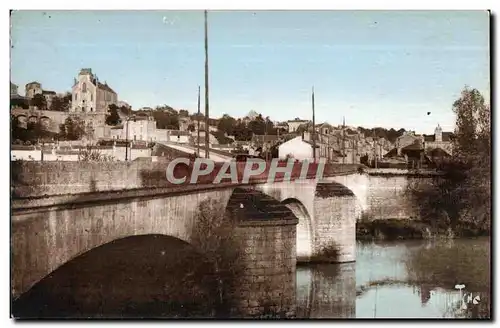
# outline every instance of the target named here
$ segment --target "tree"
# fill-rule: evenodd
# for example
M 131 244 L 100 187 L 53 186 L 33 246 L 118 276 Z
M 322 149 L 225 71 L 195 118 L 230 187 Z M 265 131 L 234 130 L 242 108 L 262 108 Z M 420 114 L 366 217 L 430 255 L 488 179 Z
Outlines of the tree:
M 159 111 L 157 110 L 152 113 L 157 125 L 158 130 L 159 129 L 179 129 L 179 118 L 176 112 L 175 113 L 171 111 Z
M 250 141 L 252 137 L 252 132 L 246 125 L 243 121 L 239 120 L 238 120 L 235 126 L 234 131 L 235 140 L 238 141 Z
M 34 106 L 41 110 L 46 110 L 47 108 L 47 103 L 45 97 L 41 94 L 35 94 L 33 98 L 32 98 L 30 102 L 31 106 Z
M 264 119 L 260 113 L 259 115 L 254 118 L 249 124 L 248 127 L 252 132 L 254 135 L 264 135 L 265 133 L 266 128 L 266 124 Z
M 118 113 L 119 107 L 114 104 L 110 104 L 108 108 L 108 114 L 105 121 L 107 125 L 115 126 L 119 124 L 120 122 L 120 117 Z
M 60 125 L 60 131 L 58 137 L 64 140 L 78 140 L 82 138 L 85 134 L 85 127 L 84 122 L 77 118 L 73 118 L 68 117 L 63 124 Z
M 189 117 L 189 112 L 186 110 L 179 110 L 179 117 Z
M 468 233 L 489 232 L 491 217 L 491 177 L 490 108 L 486 105 L 483 97 L 478 90 L 466 88 L 462 91 L 460 98 L 453 104 L 453 110 L 456 115 L 456 127 L 452 159 L 444 163 L 438 168 L 444 173 L 443 177 L 437 178 L 429 185 L 418 184 L 410 187 L 410 194 L 419 205 L 421 217 L 425 220 L 446 226 L 455 231 L 467 229 Z
M 188 126 L 187 130 L 190 132 L 194 132 L 196 130 L 195 125 L 194 123 L 190 123 Z
M 228 135 L 233 135 L 236 125 L 236 120 L 228 114 L 224 114 L 221 119 L 220 118 L 217 125 L 217 129 Z
M 204 257 L 211 267 L 205 276 L 214 282 L 212 298 L 216 317 L 228 317 L 232 308 L 239 302 L 241 297 L 234 292 L 239 283 L 238 279 L 242 274 L 244 267 L 240 260 L 241 244 L 234 232 L 236 227 L 234 219 L 220 206 L 220 202 L 210 199 L 201 203 L 197 211 L 196 225 L 193 225 L 192 238 L 192 244 Z
M 466 87 L 462 92 L 460 97 L 453 105 L 453 110 L 456 115 L 456 127 L 454 141 L 454 153 L 457 159 L 466 160 L 475 160 L 478 155 L 482 156 L 486 150 L 483 146 L 488 146 L 488 143 L 484 144 L 485 141 L 490 139 L 490 112 L 489 107 L 485 105 L 485 100 L 478 90 L 474 89 L 470 89 Z
M 71 100 L 71 95 L 72 94 L 68 93 L 62 97 L 58 96 L 54 96 L 52 99 L 51 105 L 49 109 L 49 110 L 54 111 L 69 111 Z

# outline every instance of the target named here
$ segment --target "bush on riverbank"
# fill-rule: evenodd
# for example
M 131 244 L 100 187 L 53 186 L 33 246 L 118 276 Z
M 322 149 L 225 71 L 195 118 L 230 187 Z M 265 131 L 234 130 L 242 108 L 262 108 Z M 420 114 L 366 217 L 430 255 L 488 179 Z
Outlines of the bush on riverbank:
M 377 240 L 420 239 L 427 239 L 437 237 L 453 238 L 466 237 L 471 237 L 488 236 L 489 232 L 477 225 L 471 224 L 457 224 L 453 229 L 449 226 L 445 224 L 429 224 L 429 222 L 412 219 L 389 219 L 385 220 L 362 220 L 357 222 L 356 227 L 356 240 Z
M 361 240 L 371 240 L 375 239 L 382 240 L 413 239 L 421 239 L 428 238 L 430 235 L 429 227 L 425 223 L 413 220 L 393 219 L 387 220 L 363 220 L 356 223 L 356 239 Z
M 311 262 L 322 263 L 337 263 L 339 258 L 339 255 L 338 246 L 333 243 L 324 247 L 316 254 L 311 257 L 309 261 Z

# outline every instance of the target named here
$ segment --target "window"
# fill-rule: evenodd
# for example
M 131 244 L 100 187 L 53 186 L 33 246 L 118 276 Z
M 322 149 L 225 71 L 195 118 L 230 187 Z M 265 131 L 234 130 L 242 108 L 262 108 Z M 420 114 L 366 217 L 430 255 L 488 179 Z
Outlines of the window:
M 93 101 L 93 95 L 91 92 L 90 96 L 90 100 Z
M 93 110 L 92 106 L 90 109 L 91 113 Z
M 78 94 L 76 93 L 75 94 L 75 95 L 74 99 L 75 97 L 75 102 L 76 102 L 78 98 Z
M 134 141 L 136 141 L 136 135 L 134 133 Z
M 86 90 L 86 84 L 85 81 L 82 85 L 82 92 L 84 92 L 85 94 Z

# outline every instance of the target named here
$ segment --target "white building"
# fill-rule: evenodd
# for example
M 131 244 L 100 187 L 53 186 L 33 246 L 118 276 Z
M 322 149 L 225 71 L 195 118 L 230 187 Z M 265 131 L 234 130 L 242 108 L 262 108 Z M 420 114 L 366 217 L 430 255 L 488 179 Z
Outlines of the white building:
M 308 141 L 304 141 L 300 135 L 278 146 L 278 154 L 279 158 L 284 159 L 288 157 L 291 157 L 298 160 L 306 160 L 313 161 L 314 158 L 313 153 L 313 146 Z
M 142 116 L 138 115 L 135 120 L 131 120 L 124 122 L 122 126 L 117 127 L 111 129 L 111 137 L 114 139 L 122 139 L 146 141 L 156 141 L 157 137 L 156 128 L 156 122 L 152 116 Z

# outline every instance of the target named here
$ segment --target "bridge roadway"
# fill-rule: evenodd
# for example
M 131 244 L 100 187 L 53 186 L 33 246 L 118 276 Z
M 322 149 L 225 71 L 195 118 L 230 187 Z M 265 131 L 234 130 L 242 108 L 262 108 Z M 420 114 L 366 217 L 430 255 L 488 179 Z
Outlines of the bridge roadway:
M 189 154 L 194 154 L 192 153 L 197 152 L 197 148 L 189 145 L 183 144 L 178 144 L 170 142 L 164 144 L 167 146 L 173 148 L 177 150 L 182 151 Z M 222 154 L 211 152 L 210 150 L 209 154 L 209 158 L 214 161 L 217 162 L 225 162 L 229 161 L 233 158 L 229 156 L 220 155 Z M 202 148 L 200 148 L 200 155 L 201 157 L 205 157 L 205 150 Z

